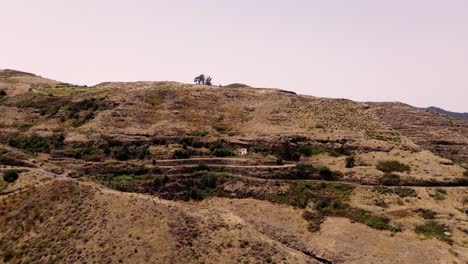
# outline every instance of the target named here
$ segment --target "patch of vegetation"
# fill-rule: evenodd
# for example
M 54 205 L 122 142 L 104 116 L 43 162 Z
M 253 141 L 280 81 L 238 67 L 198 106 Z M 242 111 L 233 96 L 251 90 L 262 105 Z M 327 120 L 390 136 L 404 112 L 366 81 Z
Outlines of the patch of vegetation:
M 257 145 L 252 148 L 254 152 L 263 154 L 264 155 L 268 155 L 272 153 L 272 149 L 269 147 L 265 145 Z
M 379 170 L 386 173 L 399 172 L 409 172 L 410 170 L 410 166 L 399 162 L 400 161 L 391 160 L 393 161 L 382 161 L 377 164 L 376 167 Z
M 231 149 L 225 148 L 217 148 L 212 151 L 212 155 L 218 157 L 224 157 L 235 156 L 235 154 Z
M 465 177 L 468 177 L 468 170 L 465 170 L 463 174 Z
M 402 198 L 407 197 L 417 197 L 417 193 L 414 189 L 406 187 L 395 187 L 397 188 L 393 188 L 393 193 L 394 193 Z
M 3 97 L 7 95 L 6 91 L 4 90 L 0 90 L 0 97 Z
M 309 164 L 301 163 L 297 163 L 294 168 L 293 168 L 291 173 L 290 178 L 295 179 L 309 179 L 313 178 L 314 174 L 318 173 L 317 172 L 317 170 L 313 165 Z
M 348 200 L 355 187 L 351 185 L 342 183 L 318 181 L 296 181 L 290 184 L 290 188 L 286 191 L 279 193 L 261 195 L 256 197 L 261 199 L 270 201 L 276 203 L 288 204 L 300 208 L 305 208 L 310 202 L 329 201 L 333 200 L 342 201 Z
M 446 226 L 435 221 L 431 220 L 432 221 L 426 221 L 425 225 L 420 225 L 415 228 L 415 232 L 422 235 L 427 238 L 435 237 L 436 238 L 447 243 L 452 244 L 453 242 L 451 238 L 445 234 L 446 230 L 448 230 Z
M 66 96 L 78 94 L 87 92 L 90 89 L 84 89 L 80 87 L 68 87 L 64 88 L 42 88 L 38 89 L 38 91 L 49 95 L 58 96 Z
M 376 187 L 372 189 L 374 190 L 373 191 L 386 195 L 387 194 L 395 194 L 402 198 L 409 197 L 417 197 L 417 193 L 414 189 L 406 187 L 398 187 L 394 188 L 382 187 Z
M 308 211 L 304 211 L 303 215 L 302 216 L 308 223 L 308 231 L 313 232 L 311 233 L 316 232 L 320 230 L 320 226 L 324 219 L 324 217 L 322 213 L 315 211 L 314 212 Z
M 424 209 L 420 208 L 415 211 L 418 212 L 421 217 L 427 220 L 433 220 L 437 214 L 437 213 L 429 209 Z
M 352 221 L 362 223 L 374 229 L 381 230 L 386 230 L 394 232 L 400 232 L 402 228 L 398 225 L 394 225 L 390 224 L 390 219 L 384 216 L 375 215 L 367 210 L 350 207 L 349 204 L 341 202 L 340 200 L 319 200 L 315 205 L 315 209 L 321 212 L 325 215 L 343 217 L 351 219 Z
M 140 142 L 130 142 L 132 143 L 117 141 L 111 138 L 104 137 L 103 140 L 105 142 L 102 148 L 105 154 L 110 156 L 118 160 L 125 161 L 131 159 L 138 159 L 142 160 L 149 156 L 149 144 Z
M 176 159 L 186 159 L 190 158 L 191 154 L 192 153 L 188 150 L 184 149 L 180 149 L 176 150 L 173 154 L 173 158 Z
M 73 119 L 72 124 L 74 127 L 78 127 L 86 123 L 91 120 L 95 118 L 95 111 L 101 110 L 105 110 L 110 108 L 110 106 L 100 100 L 94 98 L 87 99 L 77 102 L 68 102 L 65 108 L 68 113 L 68 118 Z
M 9 183 L 13 183 L 14 182 L 18 179 L 19 175 L 17 171 L 15 170 L 7 170 L 4 172 L 3 179 L 4 181 Z
M 383 176 L 381 181 L 382 185 L 389 186 L 396 186 L 400 185 L 400 176 L 395 174 L 387 173 L 386 172 Z
M 41 137 L 36 134 L 30 136 L 26 136 L 21 134 L 17 134 L 8 139 L 8 143 L 10 146 L 24 150 L 29 153 L 34 154 L 39 152 L 50 153 L 51 150 L 57 149 L 61 149 L 65 146 L 64 141 L 64 136 L 60 134 L 49 137 Z
M 204 164 L 198 164 L 197 166 L 193 168 L 194 173 L 195 172 L 202 171 L 209 171 L 210 169 L 210 167 Z
M 4 262 L 8 262 L 14 258 L 17 254 L 15 250 L 12 248 L 10 248 L 6 250 L 5 251 L 3 254 L 3 260 Z
M 104 175 L 97 175 L 92 178 L 99 181 L 105 185 L 116 190 L 124 192 L 135 192 L 144 191 L 143 186 L 150 184 L 154 177 L 150 175 L 137 175 L 133 174 L 125 175 L 119 175 L 108 174 Z
M 320 154 L 328 154 L 335 157 L 339 156 L 340 154 L 331 149 L 329 149 L 321 147 L 317 147 L 309 145 L 302 145 L 304 146 L 300 146 L 297 150 L 299 153 L 307 157 Z
M 430 196 L 434 198 L 436 200 L 441 201 L 439 200 L 444 200 L 446 199 L 447 191 L 443 189 L 440 188 L 436 188 L 434 194 L 430 194 Z
M 215 196 L 222 196 L 222 185 L 231 179 L 230 175 L 226 173 L 220 173 L 205 171 L 201 171 L 188 175 L 172 177 L 162 176 L 157 177 L 152 181 L 151 190 L 160 194 L 164 198 L 168 199 L 197 200 L 202 200 L 208 197 Z
M 249 242 L 245 240 L 239 240 L 239 246 L 240 248 L 244 248 L 248 246 L 249 246 Z
M 320 166 L 318 169 L 318 171 L 321 177 L 326 180 L 332 180 L 333 178 L 333 172 L 326 166 Z
M 354 155 L 350 155 L 346 157 L 345 163 L 345 167 L 348 168 L 353 168 L 355 165 L 355 157 Z
M 208 132 L 202 129 L 198 129 L 194 131 L 193 130 L 192 135 L 195 136 L 200 137 L 204 137 L 208 135 Z
M 139 164 L 133 164 L 129 163 L 127 164 L 117 163 L 112 163 L 108 164 L 104 163 L 98 167 L 84 169 L 83 172 L 84 175 L 94 175 L 97 177 L 103 177 L 107 179 L 107 177 L 113 177 L 125 175 L 146 175 L 154 173 L 159 173 L 161 169 L 157 166 L 149 167 Z

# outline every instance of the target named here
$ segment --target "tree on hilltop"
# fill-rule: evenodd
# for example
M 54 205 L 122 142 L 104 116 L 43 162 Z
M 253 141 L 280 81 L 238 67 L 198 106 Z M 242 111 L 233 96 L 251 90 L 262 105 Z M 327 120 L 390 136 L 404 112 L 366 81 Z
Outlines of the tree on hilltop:
M 205 74 L 201 74 L 193 79 L 196 84 L 209 85 L 211 86 L 212 84 L 212 77 L 208 76 L 203 75 Z

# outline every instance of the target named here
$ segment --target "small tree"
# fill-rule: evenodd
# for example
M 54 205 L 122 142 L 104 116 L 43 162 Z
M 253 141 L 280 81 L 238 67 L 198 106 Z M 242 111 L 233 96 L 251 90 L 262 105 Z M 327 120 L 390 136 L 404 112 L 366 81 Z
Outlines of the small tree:
M 211 86 L 212 84 L 212 77 L 208 76 L 205 82 L 205 84 Z
M 200 76 L 195 77 L 194 82 L 197 84 L 205 84 L 205 75 L 203 74 L 198 75 Z
M 194 82 L 197 84 L 207 85 L 211 86 L 212 84 L 212 77 L 208 76 L 203 75 L 205 74 L 200 74 L 200 75 L 194 78 Z

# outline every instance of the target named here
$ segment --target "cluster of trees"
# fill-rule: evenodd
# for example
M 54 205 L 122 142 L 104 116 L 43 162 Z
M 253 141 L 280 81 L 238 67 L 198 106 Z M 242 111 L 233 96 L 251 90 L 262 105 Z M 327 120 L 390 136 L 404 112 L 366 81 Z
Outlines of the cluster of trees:
M 205 74 L 200 74 L 199 76 L 195 77 L 194 82 L 197 84 L 209 85 L 210 87 L 212 84 L 212 77 L 208 76 L 203 75 Z

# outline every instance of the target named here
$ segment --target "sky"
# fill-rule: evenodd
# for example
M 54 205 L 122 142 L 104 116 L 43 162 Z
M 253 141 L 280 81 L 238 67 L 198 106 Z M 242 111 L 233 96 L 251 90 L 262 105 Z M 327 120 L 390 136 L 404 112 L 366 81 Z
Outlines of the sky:
M 367 101 L 399 101 L 422 107 L 434 105 L 453 111 L 468 112 L 468 1 L 464 0 L 223 0 L 41 0 L 0 0 L 0 67 L 30 72 L 49 78 L 71 83 L 91 85 L 106 81 L 169 80 L 189 83 L 200 73 L 211 75 L 215 84 L 243 83 L 256 87 L 282 88 L 309 95 Z

